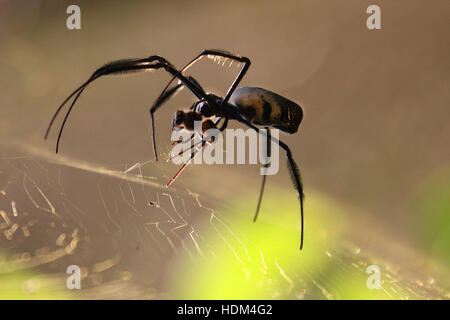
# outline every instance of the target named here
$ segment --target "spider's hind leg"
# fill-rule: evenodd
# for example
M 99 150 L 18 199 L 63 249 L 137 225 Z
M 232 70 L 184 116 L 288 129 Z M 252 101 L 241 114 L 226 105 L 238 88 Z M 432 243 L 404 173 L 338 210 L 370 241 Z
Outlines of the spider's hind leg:
M 257 219 L 261 204 L 265 186 L 265 183 L 267 178 L 267 174 L 264 174 L 263 177 L 258 200 L 256 211 L 253 220 L 254 223 Z M 267 133 L 267 139 L 266 150 L 267 158 L 270 159 L 271 155 L 271 139 L 270 128 L 266 127 Z M 266 173 L 266 170 L 269 165 L 268 161 L 264 166 L 264 173 Z
M 296 163 L 293 158 L 292 153 L 289 147 L 285 143 L 271 136 L 271 140 L 277 143 L 286 153 L 287 160 L 288 164 L 288 168 L 291 175 L 292 183 L 293 181 L 294 186 L 298 193 L 300 205 L 301 234 L 300 245 L 300 251 L 303 247 L 304 231 L 304 225 L 303 204 L 304 200 L 303 185 L 301 179 L 300 172 Z M 259 133 L 260 131 L 258 128 L 248 121 L 243 118 L 237 118 L 236 120 L 246 125 L 254 130 Z

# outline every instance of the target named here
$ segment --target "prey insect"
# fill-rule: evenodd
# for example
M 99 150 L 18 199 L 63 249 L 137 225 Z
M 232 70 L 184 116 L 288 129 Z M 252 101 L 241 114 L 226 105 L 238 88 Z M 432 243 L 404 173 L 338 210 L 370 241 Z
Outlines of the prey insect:
M 142 72 L 150 70 L 163 69 L 171 75 L 171 79 L 149 110 L 151 122 L 154 156 L 158 160 L 154 127 L 154 113 L 169 99 L 184 87 L 188 88 L 198 100 L 188 109 L 176 111 L 172 120 L 172 129 L 182 129 L 194 131 L 194 121 L 202 121 L 202 132 L 212 128 L 222 131 L 226 129 L 230 120 L 234 120 L 262 134 L 259 128 L 261 126 L 267 129 L 267 140 L 276 143 L 285 151 L 289 169 L 294 186 L 297 190 L 300 204 L 301 234 L 300 250 L 303 246 L 304 221 L 303 216 L 303 203 L 304 195 L 300 174 L 289 147 L 283 142 L 270 136 L 270 128 L 275 128 L 290 134 L 296 133 L 303 117 L 302 108 L 296 103 L 268 90 L 255 87 L 237 87 L 252 64 L 248 58 L 239 56 L 220 50 L 205 50 L 198 55 L 182 68 L 178 70 L 168 61 L 164 58 L 156 55 L 141 59 L 127 59 L 110 62 L 95 71 L 90 78 L 67 97 L 58 108 L 52 118 L 45 134 L 46 139 L 56 118 L 65 105 L 73 98 L 64 118 L 58 134 L 56 145 L 56 152 L 58 152 L 61 137 L 64 127 L 73 108 L 82 93 L 90 83 L 102 76 Z M 224 97 L 205 92 L 201 85 L 192 76 L 185 76 L 185 72 L 193 65 L 205 56 L 210 58 L 234 61 L 243 65 Z M 266 174 L 263 178 L 254 219 L 255 222 L 260 208 L 266 180 Z M 172 183 L 186 166 L 187 161 L 170 181 L 167 186 Z M 189 160 L 195 156 L 197 150 L 193 144 L 190 149 L 192 151 Z M 202 147 L 208 142 L 204 139 L 202 143 Z M 172 86 L 174 80 L 179 80 L 176 84 Z M 270 142 L 268 142 L 268 151 L 270 151 Z M 195 132 L 190 138 L 193 139 Z

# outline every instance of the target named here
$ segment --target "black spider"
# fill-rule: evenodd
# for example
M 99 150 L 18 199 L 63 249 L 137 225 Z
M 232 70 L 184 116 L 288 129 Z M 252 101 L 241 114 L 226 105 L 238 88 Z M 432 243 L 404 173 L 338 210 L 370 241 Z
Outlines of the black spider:
M 301 237 L 300 250 L 303 246 L 303 232 L 304 228 L 303 209 L 303 189 L 299 171 L 289 148 L 286 144 L 270 135 L 270 127 L 276 128 L 291 134 L 296 132 L 303 118 L 303 112 L 299 105 L 277 94 L 262 88 L 250 87 L 237 87 L 250 66 L 250 59 L 238 56 L 219 50 L 205 50 L 193 59 L 181 69 L 177 70 L 173 65 L 164 58 L 159 56 L 152 56 L 142 59 L 126 59 L 111 62 L 96 70 L 89 79 L 64 100 L 53 116 L 45 134 L 46 139 L 57 115 L 68 101 L 75 96 L 65 116 L 58 134 L 56 152 L 58 152 L 61 135 L 69 115 L 75 103 L 88 84 L 100 77 L 106 75 L 137 72 L 162 68 L 173 76 L 153 105 L 150 110 L 154 153 L 157 161 L 156 140 L 154 130 L 154 113 L 183 86 L 187 87 L 198 99 L 189 110 L 179 110 L 175 113 L 172 123 L 172 127 L 194 130 L 194 121 L 202 121 L 203 132 L 211 128 L 216 128 L 220 121 L 224 120 L 218 130 L 223 131 L 227 126 L 229 120 L 235 120 L 259 132 L 257 125 L 264 126 L 267 130 L 268 151 L 270 157 L 270 141 L 273 141 L 285 150 L 293 183 L 298 192 L 300 203 L 301 229 Z M 239 63 L 243 63 L 243 67 L 228 90 L 224 98 L 205 92 L 201 86 L 193 77 L 184 75 L 185 71 L 204 56 L 223 59 L 230 59 Z M 262 199 L 266 178 L 264 174 L 254 220 L 256 221 Z M 168 187 L 184 168 L 186 163 L 169 182 Z M 170 87 L 175 79 L 179 80 L 177 85 Z M 192 151 L 191 158 L 195 157 L 195 151 Z M 202 141 L 203 146 L 207 141 Z

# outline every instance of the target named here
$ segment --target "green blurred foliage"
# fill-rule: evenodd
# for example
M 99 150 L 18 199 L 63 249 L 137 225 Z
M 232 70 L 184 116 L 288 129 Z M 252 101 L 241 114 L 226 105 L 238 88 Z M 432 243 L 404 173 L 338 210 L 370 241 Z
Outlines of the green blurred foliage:
M 392 299 L 400 296 L 388 295 L 384 290 L 368 290 L 366 282 L 369 275 L 365 273 L 366 262 L 359 258 L 358 251 L 347 253 L 340 247 L 342 242 L 341 236 L 346 227 L 346 221 L 342 206 L 338 203 L 316 193 L 309 192 L 305 204 L 305 243 L 303 251 L 299 251 L 299 239 L 300 235 L 298 203 L 295 199 L 295 194 L 281 190 L 270 190 L 264 198 L 261 211 L 257 222 L 253 223 L 249 213 L 254 213 L 255 203 L 242 198 L 237 200 L 233 207 L 224 210 L 223 214 L 220 218 L 212 217 L 210 221 L 213 227 L 205 235 L 211 242 L 213 253 L 200 259 L 189 259 L 188 255 L 176 262 L 169 290 L 172 294 L 171 298 L 208 299 L 349 299 Z M 228 220 L 233 226 L 232 232 L 228 225 Z
M 21 270 L 0 274 L 0 300 L 33 300 L 62 299 L 71 299 L 70 291 L 63 287 L 64 283 L 60 277 L 54 277 L 36 272 L 36 270 L 29 269 L 27 270 Z M 0 252 L 0 260 L 2 259 L 2 255 Z
M 450 167 L 442 167 L 427 177 L 419 188 L 417 198 L 417 209 L 419 216 L 419 220 L 418 231 L 421 235 L 422 240 L 425 241 L 427 251 L 432 253 L 434 259 L 438 260 L 450 267 Z

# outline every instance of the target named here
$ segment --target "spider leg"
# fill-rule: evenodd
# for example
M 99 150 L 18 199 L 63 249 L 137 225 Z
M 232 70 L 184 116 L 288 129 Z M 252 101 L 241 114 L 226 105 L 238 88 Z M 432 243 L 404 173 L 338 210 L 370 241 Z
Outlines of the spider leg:
M 242 79 L 250 66 L 251 63 L 249 58 L 237 56 L 225 51 L 221 50 L 207 49 L 209 50 L 205 50 L 199 54 L 189 62 L 182 68 L 180 69 L 180 73 L 184 73 L 187 70 L 204 56 L 220 57 L 229 59 L 245 64 L 241 70 L 229 89 L 226 95 L 223 103 L 226 103 L 231 96 L 234 91 L 239 83 Z M 164 95 L 165 91 L 167 91 L 170 86 L 175 79 L 174 76 L 165 87 L 160 95 L 160 97 Z
M 149 111 L 151 119 L 152 137 L 153 149 L 156 161 L 158 161 L 158 158 L 156 146 L 156 141 L 154 119 L 154 114 L 162 105 L 166 101 L 172 97 L 178 90 L 182 88 L 183 84 L 180 80 L 177 85 L 169 89 L 166 88 L 169 86 L 166 86 Z M 188 75 L 187 79 L 200 90 L 204 92 L 203 88 L 200 85 L 193 77 L 189 76 Z M 180 73 L 181 75 L 181 70 Z M 170 85 L 171 81 L 169 84 Z
M 223 104 L 227 102 L 236 88 L 239 83 L 242 79 L 246 73 L 250 66 L 251 62 L 249 58 L 245 57 L 238 56 L 222 50 L 209 49 L 202 52 L 181 69 L 181 72 L 184 72 L 204 56 L 220 57 L 230 59 L 244 64 L 244 65 L 228 90 L 226 95 L 222 103 Z
M 203 140 L 196 144 L 194 144 L 189 148 L 186 149 L 182 151 L 182 153 L 178 154 L 178 156 L 183 153 L 186 151 L 193 149 L 195 150 L 193 150 L 190 156 L 187 160 L 177 172 L 172 179 L 171 178 L 165 187 L 169 187 L 176 179 L 186 167 L 190 160 L 194 158 L 198 151 L 204 147 L 207 141 L 202 139 Z M 221 132 L 226 129 L 228 123 L 228 119 L 226 117 L 224 123 L 219 130 Z M 222 118 L 218 118 L 214 123 L 214 126 L 218 124 Z M 201 142 L 202 146 L 198 149 L 194 149 L 194 148 L 198 146 Z
M 222 50 L 209 49 L 203 51 L 182 68 L 180 70 L 181 73 L 183 73 L 198 61 L 204 56 L 220 57 L 229 59 L 245 64 L 229 89 L 225 98 L 223 102 L 227 102 L 229 98 L 233 92 L 236 88 L 239 82 L 240 82 L 250 66 L 251 63 L 249 58 L 245 57 L 238 56 Z M 174 80 L 176 78 L 172 78 L 166 87 L 163 91 L 167 90 L 167 89 Z
M 183 155 L 185 152 L 190 150 L 197 146 L 204 141 L 202 140 L 181 151 L 176 155 L 171 156 L 167 161 L 169 161 L 176 157 Z M 224 122 L 220 128 L 218 130 L 222 132 L 227 127 L 228 123 L 228 118 L 224 118 Z M 190 137 L 189 139 L 183 141 L 178 142 L 178 141 L 174 143 L 185 143 L 189 140 L 192 142 L 192 140 L 194 137 L 195 133 L 193 133 Z M 220 118 L 213 123 L 216 125 L 220 122 L 220 120 L 223 118 Z
M 224 121 L 222 125 L 219 129 L 221 132 L 228 126 L 229 117 L 227 115 L 224 119 Z
M 54 114 L 50 122 L 45 135 L 45 139 L 47 138 L 50 130 L 54 121 L 61 110 L 64 106 L 73 96 L 81 91 L 101 73 L 103 69 L 105 69 L 112 63 L 108 63 L 95 71 L 91 77 L 87 81 L 74 91 L 63 101 Z M 123 59 L 125 60 L 120 60 L 113 62 L 118 65 L 122 64 L 129 63 L 134 60 L 137 64 L 139 62 L 138 61 L 143 59 Z M 169 62 L 165 59 L 160 57 L 153 56 L 146 59 L 150 62 L 157 59 L 161 62 L 165 62 L 167 63 Z
M 192 141 L 196 133 L 193 133 L 189 138 L 183 141 L 177 142 L 174 143 L 180 143 L 184 144 L 188 142 L 191 142 L 190 146 L 185 149 L 180 151 L 178 154 L 170 156 L 167 160 L 168 161 L 169 161 L 184 154 L 186 152 L 196 147 L 204 141 L 202 140 L 194 144 L 193 143 L 192 145 Z
M 179 144 L 180 143 L 184 144 L 188 142 L 189 141 L 191 141 L 195 134 L 194 132 L 189 138 L 187 138 L 184 140 L 180 138 L 181 139 L 177 141 L 173 141 L 172 144 L 173 145 Z
M 120 60 L 109 63 L 95 71 L 91 77 L 68 97 L 63 102 L 59 107 L 52 118 L 46 132 L 45 138 L 46 138 L 56 117 L 64 105 L 75 95 L 74 99 L 65 116 L 58 135 L 56 150 L 58 153 L 60 139 L 66 122 L 73 107 L 81 94 L 88 85 L 99 77 L 106 75 L 148 71 L 149 70 L 163 68 L 173 76 L 179 79 L 184 85 L 190 89 L 190 91 L 200 99 L 204 99 L 208 100 L 206 93 L 200 88 L 180 73 L 166 60 L 158 56 L 150 56 L 152 57 L 141 59 L 134 59 Z
M 298 167 L 293 158 L 292 153 L 289 147 L 285 143 L 271 136 L 271 140 L 275 142 L 282 148 L 285 150 L 288 162 L 288 166 L 291 176 L 292 181 L 298 193 L 300 204 L 301 231 L 300 250 L 303 248 L 304 228 L 303 205 L 304 195 L 303 191 L 303 187 Z M 253 129 L 259 133 L 261 131 L 251 123 L 241 117 L 236 117 L 236 120 L 240 122 Z
M 194 149 L 191 154 L 189 158 L 181 167 L 176 173 L 173 177 L 174 178 L 170 179 L 166 186 L 167 187 L 169 187 L 178 177 L 181 173 L 186 167 L 189 163 L 189 161 L 195 157 L 198 152 L 199 152 L 200 148 L 198 149 Z M 206 142 L 206 140 L 202 140 L 201 143 L 202 144 L 201 148 L 203 148 L 205 146 Z M 192 145 L 190 149 L 189 147 L 186 151 L 194 148 L 197 145 Z
M 256 210 L 253 221 L 255 222 L 258 216 L 264 191 L 267 175 L 265 174 L 264 173 L 261 187 Z M 270 158 L 271 156 L 271 141 L 270 128 L 266 127 L 267 133 L 267 146 L 266 144 L 267 152 L 267 157 Z M 263 172 L 266 172 L 266 170 L 269 165 L 269 163 L 268 163 L 264 165 L 265 171 Z
M 243 57 L 237 56 L 222 50 L 204 50 L 187 64 L 178 71 L 182 74 L 194 64 L 198 61 L 204 56 L 212 56 L 217 57 L 217 56 L 234 60 L 245 64 L 243 67 L 229 89 L 222 104 L 227 102 L 247 71 L 250 66 L 251 62 L 247 57 Z M 151 108 L 150 111 L 152 130 L 152 134 L 153 148 L 155 156 L 156 162 L 158 159 L 156 147 L 156 140 L 154 128 L 154 114 L 159 107 L 162 103 L 161 101 L 171 89 L 168 89 L 176 77 L 174 76 L 167 84 L 154 104 Z M 190 76 L 190 80 L 196 84 L 200 89 L 201 87 L 197 81 Z

